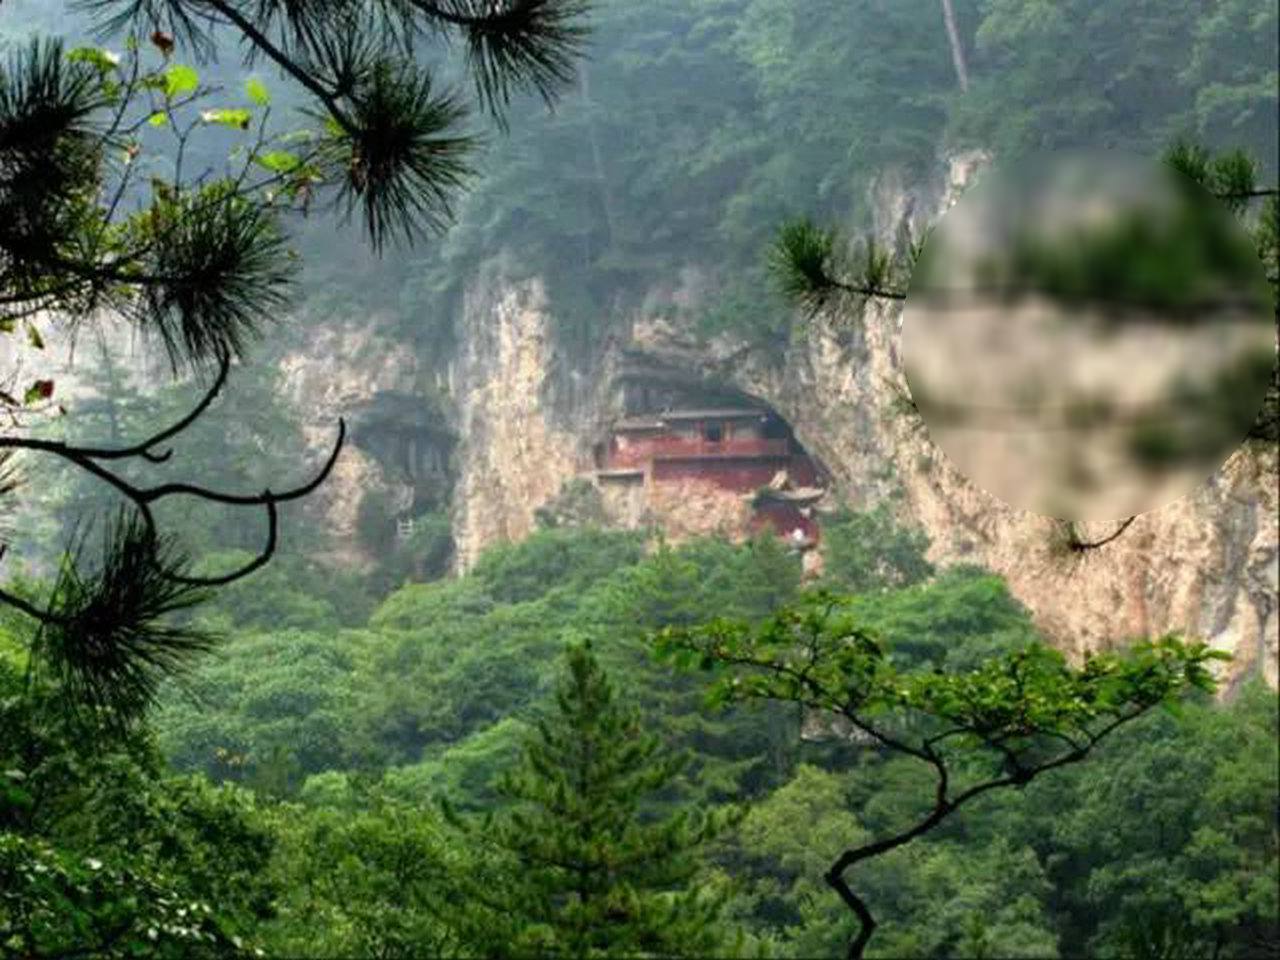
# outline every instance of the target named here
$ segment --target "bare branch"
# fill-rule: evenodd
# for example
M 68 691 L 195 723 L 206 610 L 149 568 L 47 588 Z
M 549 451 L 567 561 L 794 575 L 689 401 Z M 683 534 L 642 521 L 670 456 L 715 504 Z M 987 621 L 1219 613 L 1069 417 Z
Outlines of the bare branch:
M 156 446 L 179 435 L 193 424 L 209 407 L 224 385 L 230 362 L 224 355 L 215 382 L 196 406 L 180 420 L 139 443 L 119 448 L 80 447 L 65 442 L 18 436 L 0 437 L 0 450 L 27 450 L 51 454 L 71 463 L 109 485 L 137 508 L 144 522 L 153 535 L 159 535 L 152 505 L 166 497 L 189 496 L 208 502 L 232 506 L 261 506 L 267 510 L 268 528 L 266 544 L 260 554 L 247 564 L 227 574 L 211 577 L 171 576 L 173 580 L 192 586 L 221 586 L 242 578 L 263 566 L 273 555 L 278 543 L 278 504 L 304 497 L 319 487 L 330 474 L 345 443 L 346 423 L 340 418 L 337 438 L 328 458 L 314 477 L 302 484 L 279 493 L 265 490 L 260 494 L 245 495 L 228 493 L 189 483 L 168 483 L 150 487 L 138 485 L 107 468 L 101 461 L 112 462 L 139 458 L 155 463 L 168 460 L 173 450 L 155 453 Z M 50 614 L 13 595 L 0 593 L 0 600 L 43 622 L 49 622 Z

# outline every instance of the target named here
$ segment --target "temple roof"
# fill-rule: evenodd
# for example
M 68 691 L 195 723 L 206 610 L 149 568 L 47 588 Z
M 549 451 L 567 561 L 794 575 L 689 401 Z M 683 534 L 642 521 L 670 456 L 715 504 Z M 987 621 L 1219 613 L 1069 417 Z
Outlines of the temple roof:
M 613 431 L 629 431 L 660 430 L 665 429 L 666 425 L 664 421 L 655 417 L 633 417 L 616 421 L 613 425 Z
M 663 411 L 662 413 L 624 418 L 613 423 L 613 431 L 634 431 L 662 430 L 672 422 L 713 419 L 730 420 L 765 419 L 768 415 L 767 411 L 755 408 L 704 408 L 700 409 L 684 409 Z
M 768 489 L 759 491 L 757 495 L 764 499 L 769 499 L 782 502 L 805 505 L 815 503 L 823 497 L 826 492 L 823 488 L 815 487 L 800 487 L 793 489 Z
M 756 408 L 707 408 L 703 409 L 666 410 L 659 416 L 663 421 L 714 419 L 764 419 L 767 415 L 767 411 Z

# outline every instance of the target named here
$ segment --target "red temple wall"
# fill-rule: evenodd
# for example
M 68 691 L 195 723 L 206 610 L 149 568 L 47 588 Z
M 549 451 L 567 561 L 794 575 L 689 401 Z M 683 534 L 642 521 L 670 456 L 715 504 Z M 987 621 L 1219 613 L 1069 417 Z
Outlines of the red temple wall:
M 721 457 L 787 457 L 791 453 L 789 441 L 782 439 L 736 438 L 713 442 L 697 437 L 690 438 L 668 435 L 629 437 L 623 445 L 615 439 L 609 454 L 609 466 L 614 467 L 637 467 L 656 457 L 693 456 L 712 458 Z
M 721 441 L 707 441 L 699 428 L 692 425 L 690 429 L 675 433 L 634 434 L 614 435 L 606 449 L 599 449 L 597 456 L 610 468 L 644 468 L 653 482 L 695 480 L 738 494 L 750 494 L 771 482 L 780 470 L 786 469 L 791 485 L 805 487 L 818 485 L 817 469 L 809 456 L 794 454 L 790 439 L 753 437 L 744 429 L 736 437 L 729 430 Z M 754 531 L 771 530 L 788 540 L 798 527 L 810 542 L 819 540 L 820 532 L 816 519 L 804 516 L 795 504 L 766 500 L 755 508 L 751 525 Z
M 751 492 L 770 483 L 779 470 L 785 469 L 792 484 L 798 486 L 813 486 L 817 484 L 816 468 L 807 456 L 754 460 L 706 459 L 655 460 L 652 465 L 653 480 L 681 478 L 706 478 L 737 492 Z
M 784 460 L 764 461 L 706 460 L 658 460 L 652 464 L 652 479 L 657 482 L 680 479 L 702 479 L 713 483 L 719 487 L 741 493 L 750 493 L 769 483 L 778 471 L 786 465 Z

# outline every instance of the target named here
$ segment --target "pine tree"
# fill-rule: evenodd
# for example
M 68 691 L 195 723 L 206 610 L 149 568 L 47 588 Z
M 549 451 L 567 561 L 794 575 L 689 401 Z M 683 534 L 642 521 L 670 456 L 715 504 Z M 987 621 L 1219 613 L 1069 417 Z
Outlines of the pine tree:
M 587 644 L 569 647 L 553 714 L 540 722 L 525 746 L 519 763 L 499 780 L 499 791 L 512 805 L 485 822 L 482 835 L 513 860 L 515 888 L 509 905 L 524 922 L 513 951 L 576 956 L 704 954 L 725 950 L 724 932 L 718 921 L 723 897 L 695 886 L 700 864 L 694 851 L 733 820 L 737 814 L 702 815 L 687 810 L 665 817 L 651 815 L 643 802 L 663 790 L 683 769 L 687 757 L 665 751 L 658 737 L 645 731 L 637 711 L 624 705 Z

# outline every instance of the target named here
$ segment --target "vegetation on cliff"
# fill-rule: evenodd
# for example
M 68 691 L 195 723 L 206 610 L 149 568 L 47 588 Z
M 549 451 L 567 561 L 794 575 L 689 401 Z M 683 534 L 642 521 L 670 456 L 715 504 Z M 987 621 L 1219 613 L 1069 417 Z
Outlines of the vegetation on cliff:
M 957 0 L 952 4 L 968 68 L 968 91 L 958 83 L 938 0 L 817 0 L 799 8 L 785 0 L 668 0 L 644 6 L 601 1 L 594 12 L 590 62 L 553 117 L 521 118 L 488 158 L 488 174 L 459 209 L 459 225 L 438 248 L 424 255 L 403 287 L 412 332 L 442 322 L 478 262 L 505 248 L 518 252 L 519 269 L 546 278 L 567 350 L 589 349 L 641 294 L 668 287 L 691 264 L 713 276 L 699 323 L 704 336 L 724 332 L 775 342 L 789 337 L 789 313 L 772 299 L 758 259 L 780 222 L 810 216 L 856 234 L 874 226 L 875 205 L 945 177 L 945 157 L 978 147 L 1008 161 L 1033 150 L 1093 146 L 1155 156 L 1181 135 L 1216 151 L 1242 147 L 1257 158 L 1261 182 L 1272 183 L 1277 173 L 1276 11 L 1242 0 L 1206 7 L 1188 0 L 1142 0 L 1101 6 L 1088 0 Z

